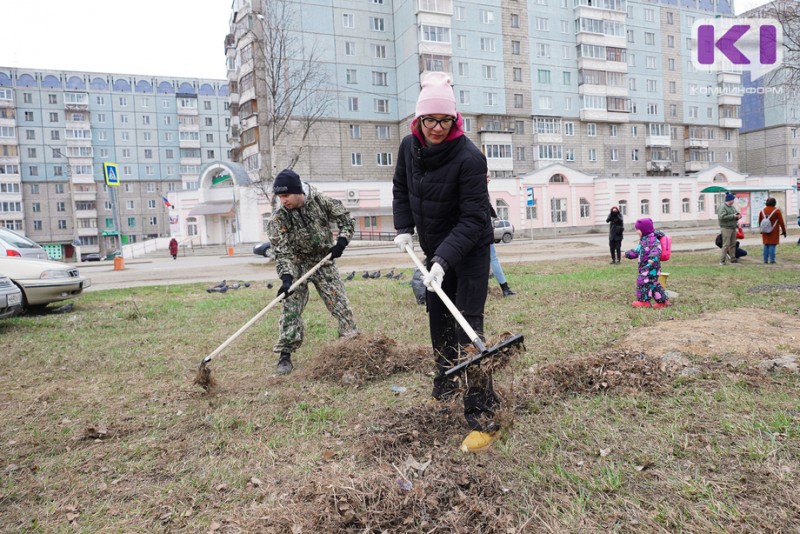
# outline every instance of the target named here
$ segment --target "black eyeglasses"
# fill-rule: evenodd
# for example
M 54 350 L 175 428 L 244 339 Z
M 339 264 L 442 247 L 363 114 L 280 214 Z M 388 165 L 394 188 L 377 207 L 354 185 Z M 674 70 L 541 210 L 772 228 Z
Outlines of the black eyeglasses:
M 449 117 L 441 119 L 436 119 L 432 117 L 423 117 L 421 120 L 422 124 L 427 128 L 432 129 L 438 125 L 445 129 L 449 129 L 453 124 L 455 119 Z

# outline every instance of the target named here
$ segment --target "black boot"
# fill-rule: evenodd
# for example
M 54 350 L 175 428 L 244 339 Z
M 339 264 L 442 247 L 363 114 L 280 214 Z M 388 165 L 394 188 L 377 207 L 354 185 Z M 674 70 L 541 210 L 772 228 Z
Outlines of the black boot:
M 289 352 L 281 352 L 278 364 L 277 365 L 276 373 L 279 375 L 285 375 L 291 373 L 293 369 L 293 366 L 290 357 L 291 356 Z
M 517 295 L 514 291 L 510 289 L 507 282 L 500 285 L 504 297 L 508 296 Z

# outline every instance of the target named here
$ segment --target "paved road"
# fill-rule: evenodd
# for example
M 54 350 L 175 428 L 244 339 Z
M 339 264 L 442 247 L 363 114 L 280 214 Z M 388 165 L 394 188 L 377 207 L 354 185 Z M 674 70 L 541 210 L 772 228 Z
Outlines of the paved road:
M 255 255 L 243 254 L 232 256 L 180 256 L 175 261 L 163 250 L 163 256 L 150 255 L 141 259 L 126 260 L 124 270 L 114 271 L 112 262 L 82 263 L 80 269 L 82 274 L 91 278 L 92 286 L 86 291 L 93 291 L 126 287 L 204 282 L 216 284 L 222 280 L 237 281 L 275 281 L 276 277 L 273 263 Z M 607 234 L 585 234 L 572 236 L 528 240 L 515 240 L 511 243 L 497 245 L 498 255 L 504 265 L 558 259 L 600 257 L 609 256 Z M 412 265 L 410 258 L 390 244 L 372 244 L 356 242 L 347 248 L 343 257 L 336 262 L 342 272 L 348 273 L 354 270 L 359 274 L 365 270 L 411 269 Z M 693 228 L 669 231 L 673 238 L 673 249 L 677 251 L 708 250 L 715 262 L 717 249 L 712 242 L 718 232 L 717 228 Z M 760 246 L 761 240 L 758 234 L 748 232 L 742 243 L 743 248 Z M 636 234 L 628 230 L 622 249 L 632 248 L 635 244 Z

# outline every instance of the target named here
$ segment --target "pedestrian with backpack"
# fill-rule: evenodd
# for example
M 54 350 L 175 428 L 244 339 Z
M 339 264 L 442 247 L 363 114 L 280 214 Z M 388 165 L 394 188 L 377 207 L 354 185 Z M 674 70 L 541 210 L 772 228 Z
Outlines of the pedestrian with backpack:
M 638 274 L 636 284 L 636 300 L 631 303 L 634 308 L 651 307 L 651 299 L 656 301 L 652 308 L 662 308 L 670 306 L 667 293 L 658 280 L 661 268 L 661 244 L 655 230 L 653 221 L 649 218 L 643 218 L 636 221 L 634 227 L 641 238 L 637 247 L 626 252 L 625 257 L 629 259 L 639 259 L 638 266 Z
M 775 254 L 777 245 L 780 243 L 780 233 L 784 238 L 787 236 L 785 223 L 781 211 L 776 207 L 777 203 L 776 198 L 770 197 L 765 201 L 765 206 L 759 214 L 759 228 L 761 233 L 763 248 L 763 263 L 775 264 Z

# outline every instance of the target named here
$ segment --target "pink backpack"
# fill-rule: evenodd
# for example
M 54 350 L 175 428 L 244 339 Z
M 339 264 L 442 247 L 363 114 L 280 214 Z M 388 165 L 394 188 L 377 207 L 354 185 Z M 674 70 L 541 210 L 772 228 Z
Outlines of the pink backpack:
M 672 238 L 667 235 L 662 235 L 659 239 L 662 252 L 661 255 L 660 260 L 665 261 L 669 260 L 671 255 L 671 250 Z

